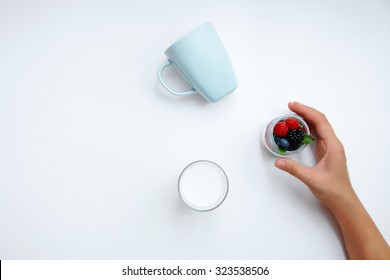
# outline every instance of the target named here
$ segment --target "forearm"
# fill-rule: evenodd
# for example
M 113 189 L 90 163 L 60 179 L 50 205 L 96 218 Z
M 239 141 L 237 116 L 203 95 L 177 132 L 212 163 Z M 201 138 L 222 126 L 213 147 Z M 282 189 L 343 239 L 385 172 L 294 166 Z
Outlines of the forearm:
M 350 259 L 390 259 L 390 248 L 366 210 L 358 198 L 355 193 L 344 200 L 329 206 L 340 226 L 347 251 Z

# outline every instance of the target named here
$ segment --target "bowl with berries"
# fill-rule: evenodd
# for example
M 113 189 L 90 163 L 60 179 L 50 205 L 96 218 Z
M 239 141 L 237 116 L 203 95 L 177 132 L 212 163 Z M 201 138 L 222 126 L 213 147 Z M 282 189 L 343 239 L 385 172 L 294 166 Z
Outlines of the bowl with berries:
M 315 138 L 310 135 L 310 131 L 309 127 L 302 117 L 294 114 L 287 114 L 274 119 L 269 123 L 265 129 L 263 137 L 263 143 L 266 148 L 273 154 L 277 156 L 287 156 L 295 154 L 300 152 L 309 144 L 315 141 Z

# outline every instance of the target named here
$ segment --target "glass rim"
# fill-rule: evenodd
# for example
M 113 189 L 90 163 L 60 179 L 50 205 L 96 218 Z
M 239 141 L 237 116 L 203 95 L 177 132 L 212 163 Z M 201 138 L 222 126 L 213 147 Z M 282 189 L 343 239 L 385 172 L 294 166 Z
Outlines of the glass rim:
M 216 163 L 210 160 L 206 160 L 202 159 L 203 160 L 197 160 L 187 165 L 182 171 L 179 177 L 178 182 L 178 189 L 179 195 L 184 203 L 192 209 L 201 212 L 205 212 L 213 210 L 220 206 L 225 200 L 229 191 L 229 181 L 228 177 L 226 173 L 222 167 Z M 221 171 L 225 180 L 224 189 L 217 201 L 213 203 L 208 206 L 202 206 L 194 204 L 183 195 L 181 180 L 182 180 L 183 176 L 188 169 L 190 167 L 198 163 L 203 163 L 201 162 L 209 164 Z

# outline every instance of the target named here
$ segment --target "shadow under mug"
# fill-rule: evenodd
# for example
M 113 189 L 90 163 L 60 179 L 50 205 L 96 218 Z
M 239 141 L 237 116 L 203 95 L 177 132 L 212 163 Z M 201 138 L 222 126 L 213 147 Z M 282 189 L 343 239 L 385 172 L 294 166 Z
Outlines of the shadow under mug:
M 218 35 L 210 22 L 206 22 L 188 33 L 179 39 L 164 52 L 169 59 L 161 65 L 158 71 L 158 78 L 163 87 L 172 94 L 182 96 L 198 93 L 210 102 L 218 101 L 228 94 L 234 91 L 237 87 L 237 82 L 233 68 L 227 53 Z M 168 86 L 163 77 L 163 70 L 169 66 L 174 66 L 184 79 L 191 85 L 191 89 L 184 91 L 177 91 Z

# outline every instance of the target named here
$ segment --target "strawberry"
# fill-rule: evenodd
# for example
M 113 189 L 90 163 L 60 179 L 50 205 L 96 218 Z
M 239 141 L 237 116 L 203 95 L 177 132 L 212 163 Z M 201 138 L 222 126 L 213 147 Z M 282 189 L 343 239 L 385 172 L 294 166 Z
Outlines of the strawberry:
M 284 121 L 280 121 L 282 122 L 278 122 L 274 127 L 274 134 L 279 137 L 285 137 L 287 135 L 288 131 L 288 126 L 286 122 Z
M 299 123 L 297 119 L 293 118 L 287 118 L 285 121 L 287 125 L 289 130 L 293 130 L 298 129 L 299 125 Z

